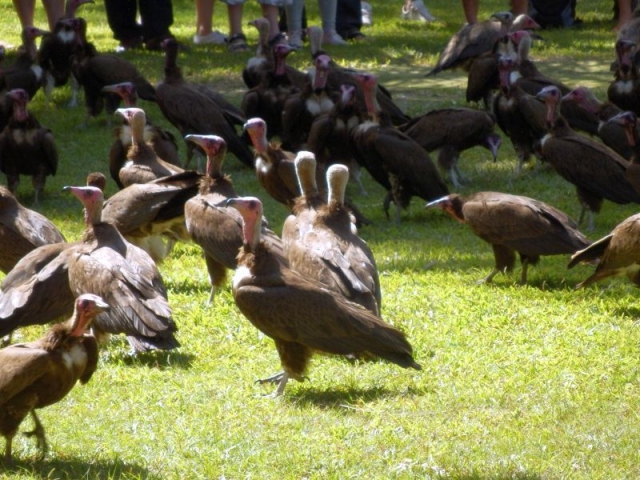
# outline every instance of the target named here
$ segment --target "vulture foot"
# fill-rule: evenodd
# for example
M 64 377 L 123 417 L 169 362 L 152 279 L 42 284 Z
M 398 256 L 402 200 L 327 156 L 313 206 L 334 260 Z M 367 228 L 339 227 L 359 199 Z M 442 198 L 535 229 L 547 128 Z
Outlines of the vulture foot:
M 7 437 L 6 442 L 5 453 L 3 458 L 0 464 L 2 467 L 3 465 L 5 469 L 13 467 L 14 465 L 12 457 L 12 443 L 13 437 Z
M 485 277 L 484 278 L 477 281 L 476 283 L 479 285 L 490 283 L 492 284 L 494 276 L 501 271 L 495 268 L 490 272 L 490 274 Z
M 528 260 L 524 260 L 522 264 L 522 270 L 520 282 L 519 281 L 520 285 L 526 285 L 527 281 L 527 274 Z
M 255 383 L 263 384 L 268 383 L 279 383 L 286 374 L 283 370 L 279 372 L 266 378 L 256 380 Z
M 41 452 L 40 455 L 40 459 L 43 459 L 46 455 L 48 449 L 48 445 L 46 439 L 43 425 L 42 425 L 33 409 L 31 412 L 35 425 L 34 430 L 28 432 L 24 432 L 24 435 L 28 437 L 36 436 L 37 441 L 37 445 Z

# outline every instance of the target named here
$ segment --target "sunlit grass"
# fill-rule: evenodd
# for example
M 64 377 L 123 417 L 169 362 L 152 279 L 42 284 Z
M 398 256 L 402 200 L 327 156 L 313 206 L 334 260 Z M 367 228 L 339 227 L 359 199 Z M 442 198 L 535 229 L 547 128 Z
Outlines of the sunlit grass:
M 172 352 L 157 352 L 131 359 L 125 339 L 116 337 L 102 350 L 99 368 L 91 382 L 40 414 L 52 446 L 49 456 L 40 463 L 33 441 L 20 437 L 15 440 L 16 470 L 3 474 L 8 478 L 158 478 L 457 478 L 461 479 L 636 478 L 639 474 L 639 332 L 637 290 L 622 278 L 576 292 L 573 287 L 592 272 L 592 266 L 566 270 L 567 257 L 545 257 L 529 273 L 529 285 L 518 286 L 519 266 L 512 275 L 498 275 L 493 285 L 476 284 L 494 267 L 491 248 L 467 228 L 415 199 L 399 227 L 387 221 L 381 207 L 383 191 L 366 177 L 367 198 L 350 185 L 348 193 L 374 224 L 360 231 L 375 253 L 381 276 L 383 318 L 407 333 L 423 372 L 408 371 L 380 362 L 351 364 L 337 357 L 315 357 L 306 383 L 290 383 L 284 397 L 276 400 L 262 397 L 272 389 L 253 383 L 280 368 L 273 344 L 238 312 L 228 286 L 208 306 L 209 282 L 200 251 L 195 245 L 179 245 L 160 269 L 167 285 L 182 347 Z M 404 110 L 414 115 L 441 106 L 464 105 L 464 72 L 444 72 L 434 78 L 423 77 L 452 33 L 463 23 L 459 1 L 430 0 L 426 2 L 438 21 L 428 25 L 399 20 L 402 1 L 372 0 L 375 26 L 364 30 L 370 40 L 354 46 L 327 48 L 339 63 L 377 73 Z M 56 90 L 51 108 L 39 93 L 29 107 L 55 134 L 60 152 L 59 175 L 49 178 L 39 210 L 51 218 L 71 241 L 82 235 L 81 210 L 77 200 L 60 191 L 64 185 L 81 184 L 89 170 L 105 171 L 111 135 L 104 115 L 80 130 L 85 110 L 68 108 L 69 87 Z M 587 84 L 604 98 L 609 79 L 614 37 L 609 2 L 579 1 L 577 14 L 586 21 L 580 29 L 543 31 L 545 41 L 536 43 L 532 52 L 542 71 L 570 85 Z M 521 177 L 514 177 L 515 154 L 506 140 L 495 163 L 482 148 L 463 153 L 459 166 L 472 181 L 461 193 L 485 190 L 505 191 L 539 198 L 577 217 L 579 210 L 575 190 L 546 166 L 528 167 Z M 238 73 L 251 54 L 229 54 L 223 46 L 192 47 L 194 3 L 175 0 L 173 33 L 191 48 L 178 59 L 188 79 L 209 83 L 239 105 L 244 89 Z M 279 233 L 287 211 L 261 191 L 253 174 L 230 156 L 225 165 L 239 193 L 261 196 L 271 226 Z M 82 7 L 91 38 L 103 52 L 115 49 L 101 3 Z M 606 201 L 590 238 L 599 238 L 636 210 L 636 206 L 619 206 Z M 154 84 L 162 78 L 162 55 L 157 53 L 134 52 L 126 54 Z M 10 1 L 0 4 L 2 40 L 17 44 L 19 32 Z M 155 104 L 140 102 L 154 122 L 170 128 Z M 30 179 L 24 178 L 18 196 L 28 206 L 34 201 Z M 502 0 L 481 1 L 481 16 L 506 8 Z M 215 28 L 227 31 L 225 5 L 217 2 Z M 303 69 L 310 64 L 307 51 L 290 56 L 290 63 Z M 37 338 L 45 328 L 33 327 L 18 332 L 18 340 Z M 306 2 L 311 24 L 318 21 L 317 2 Z M 258 16 L 258 4 L 247 2 L 245 20 Z M 38 3 L 38 24 L 43 24 L 42 6 Z M 251 44 L 257 33 L 246 27 Z

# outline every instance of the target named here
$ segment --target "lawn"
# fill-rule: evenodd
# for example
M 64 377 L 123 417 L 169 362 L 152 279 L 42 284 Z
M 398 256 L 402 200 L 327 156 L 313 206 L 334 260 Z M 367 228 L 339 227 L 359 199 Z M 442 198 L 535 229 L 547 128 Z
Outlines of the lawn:
M 517 285 L 521 270 L 496 277 L 493 286 L 475 283 L 493 268 L 492 249 L 464 226 L 415 198 L 398 227 L 386 219 L 382 209 L 383 191 L 364 174 L 369 196 L 360 196 L 354 185 L 347 192 L 373 223 L 360 232 L 375 254 L 382 279 L 382 318 L 406 332 L 423 371 L 404 370 L 383 362 L 353 364 L 336 357 L 316 356 L 305 383 L 290 382 L 283 398 L 265 398 L 272 389 L 253 382 L 280 369 L 273 341 L 258 332 L 235 307 L 229 285 L 208 306 L 208 277 L 198 246 L 180 243 L 160 269 L 167 285 L 182 348 L 130 358 L 125 338 L 115 338 L 101 349 L 99 368 L 89 384 L 74 389 L 65 400 L 40 412 L 52 450 L 39 462 L 34 441 L 19 436 L 14 442 L 15 469 L 0 474 L 10 478 L 85 479 L 288 478 L 618 479 L 640 477 L 640 361 L 637 291 L 626 279 L 614 279 L 580 291 L 573 288 L 594 270 L 587 265 L 568 270 L 566 256 L 545 257 L 529 273 L 528 286 Z M 459 1 L 427 0 L 428 7 L 439 20 L 428 25 L 399 19 L 402 0 L 372 0 L 375 26 L 365 29 L 369 41 L 345 47 L 326 47 L 339 63 L 378 74 L 400 106 L 413 115 L 443 106 L 464 105 L 465 72 L 444 72 L 433 78 L 424 77 L 449 37 L 464 21 Z M 64 185 L 82 184 L 88 171 L 106 171 L 112 129 L 103 115 L 81 130 L 84 108 L 67 108 L 70 88 L 55 90 L 53 106 L 39 92 L 29 107 L 55 134 L 60 154 L 59 175 L 49 178 L 38 210 L 53 220 L 70 240 L 78 238 L 84 225 L 78 200 L 61 191 Z M 588 0 L 577 3 L 582 28 L 547 31 L 531 51 L 541 70 L 572 86 L 589 85 L 603 99 L 612 76 L 608 69 L 615 52 L 611 2 Z M 472 180 L 459 194 L 492 189 L 541 199 L 577 218 L 580 209 L 574 188 L 545 166 L 515 176 L 516 154 L 506 137 L 496 164 L 483 148 L 464 152 L 459 166 Z M 239 72 L 251 54 L 231 54 L 222 46 L 192 47 L 178 58 L 186 77 L 211 85 L 239 105 L 245 89 Z M 263 193 L 252 173 L 230 155 L 225 165 L 239 193 L 262 197 L 267 218 L 278 234 L 288 211 Z M 116 47 L 107 25 L 102 1 L 81 8 L 89 24 L 88 35 L 102 52 Z M 638 208 L 606 202 L 589 239 L 599 239 Z M 190 46 L 194 28 L 193 2 L 174 0 L 174 35 Z M 162 78 L 162 54 L 142 51 L 125 53 L 154 84 Z M 10 2 L 1 3 L 0 39 L 19 44 L 19 25 Z M 29 207 L 34 202 L 31 181 L 23 177 L 18 198 Z M 502 0 L 481 1 L 481 17 L 507 7 Z M 156 123 L 170 127 L 155 104 L 139 103 Z M 227 31 L 225 5 L 218 1 L 215 27 Z M 290 63 L 302 69 L 310 64 L 307 52 L 290 55 Z M 45 327 L 32 327 L 21 331 L 18 340 L 39 338 Z M 258 5 L 249 1 L 244 9 L 246 21 L 258 16 Z M 307 2 L 310 24 L 318 23 L 317 2 Z M 249 42 L 254 45 L 258 34 L 247 26 Z M 38 25 L 46 24 L 38 1 Z

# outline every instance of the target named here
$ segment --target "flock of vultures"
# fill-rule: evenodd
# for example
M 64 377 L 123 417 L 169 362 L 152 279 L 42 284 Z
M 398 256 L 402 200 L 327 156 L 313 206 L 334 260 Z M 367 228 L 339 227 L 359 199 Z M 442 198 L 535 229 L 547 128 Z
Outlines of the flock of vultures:
M 517 253 L 522 263 L 521 283 L 527 282 L 527 268 L 543 255 L 572 254 L 569 267 L 581 262 L 595 263 L 595 272 L 579 286 L 623 273 L 640 286 L 640 215 L 628 218 L 602 239 L 591 243 L 565 213 L 539 200 L 507 193 L 481 192 L 465 197 L 448 192 L 465 181 L 457 162 L 462 151 L 479 145 L 490 150 L 495 158 L 502 141 L 511 141 L 519 159 L 517 170 L 533 158 L 546 163 L 574 186 L 590 228 L 604 200 L 621 204 L 640 203 L 639 133 L 635 116 L 640 110 L 640 91 L 636 53 L 640 38 L 640 13 L 620 33 L 615 47 L 614 76 L 605 102 L 585 88 L 572 89 L 541 73 L 528 55 L 538 27 L 530 17 L 497 12 L 489 21 L 465 26 L 453 36 L 430 75 L 455 67 L 469 70 L 467 99 L 486 108 L 447 108 L 410 118 L 394 102 L 389 91 L 372 75 L 341 67 L 321 48 L 322 30 L 309 28 L 312 64 L 306 73 L 286 65 L 291 46 L 269 43 L 269 25 L 263 18 L 252 22 L 259 32 L 259 48 L 241 73 L 247 89 L 239 108 L 209 86 L 185 80 L 178 65 L 179 45 L 174 39 L 164 40 L 164 78 L 154 87 L 123 57 L 99 52 L 87 38 L 87 23 L 74 13 L 85 0 L 73 0 L 53 33 L 26 26 L 18 57 L 0 70 L 0 166 L 9 187 L 0 186 L 0 268 L 6 275 L 0 286 L 0 337 L 10 344 L 12 331 L 25 326 L 51 323 L 65 317 L 36 342 L 8 345 L 0 351 L 0 432 L 6 439 L 4 463 L 12 462 L 12 440 L 25 416 L 32 415 L 39 447 L 46 452 L 45 432 L 34 411 L 61 400 L 75 384 L 88 382 L 98 365 L 98 346 L 112 334 L 125 334 L 133 353 L 178 347 L 177 328 L 158 265 L 179 241 L 192 241 L 202 248 L 211 284 L 211 302 L 232 271 L 231 287 L 237 307 L 255 327 L 274 340 L 283 371 L 261 381 L 276 383 L 275 397 L 282 394 L 289 379 L 302 380 L 314 351 L 356 358 L 380 358 L 406 368 L 421 369 L 404 334 L 380 318 L 381 291 L 374 253 L 358 235 L 358 227 L 369 221 L 345 194 L 348 180 L 359 182 L 362 169 L 385 189 L 384 211 L 394 205 L 393 221 L 401 222 L 402 212 L 416 196 L 464 223 L 493 248 L 496 266 L 483 281 L 490 282 L 497 273 L 513 269 Z M 54 135 L 29 112 L 28 103 L 40 88 L 49 99 L 53 88 L 70 82 L 74 102 L 81 87 L 89 119 L 105 112 L 123 117 L 109 154 L 109 181 L 102 173 L 89 174 L 84 185 L 64 187 L 84 205 L 86 226 L 82 239 L 68 243 L 54 224 L 42 215 L 21 205 L 15 197 L 21 177 L 31 177 L 37 205 L 47 177 L 56 173 L 58 158 Z M 204 173 L 181 166 L 174 134 L 151 123 L 136 98 L 157 103 L 165 117 L 183 135 L 189 157 L 207 158 Z M 222 166 L 227 150 L 256 173 L 258 184 L 250 196 L 240 197 Z M 268 195 L 291 210 L 279 236 L 268 227 L 259 197 Z M 105 201 L 104 188 L 112 179 L 120 190 Z M 429 156 L 437 150 L 437 165 Z

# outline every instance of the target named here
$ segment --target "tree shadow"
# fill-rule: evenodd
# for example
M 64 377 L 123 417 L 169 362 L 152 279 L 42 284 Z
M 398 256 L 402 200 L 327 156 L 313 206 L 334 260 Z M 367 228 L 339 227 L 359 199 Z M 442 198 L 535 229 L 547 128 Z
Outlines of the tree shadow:
M 120 479 L 142 478 L 149 479 L 161 479 L 162 477 L 151 473 L 148 469 L 142 466 L 125 462 L 121 460 L 101 460 L 89 461 L 79 458 L 71 458 L 58 457 L 49 459 L 31 461 L 15 457 L 13 466 L 4 467 L 0 463 L 0 475 L 27 475 L 38 479 L 61 478 Z
M 120 349 L 116 351 L 111 351 L 102 357 L 106 363 L 121 364 L 133 367 L 140 367 L 162 369 L 173 368 L 190 369 L 195 358 L 194 354 L 175 351 L 171 351 L 157 350 L 148 352 L 144 352 L 134 355 L 129 351 Z

